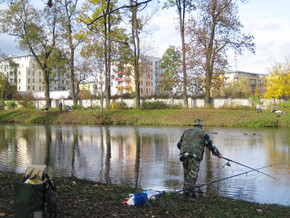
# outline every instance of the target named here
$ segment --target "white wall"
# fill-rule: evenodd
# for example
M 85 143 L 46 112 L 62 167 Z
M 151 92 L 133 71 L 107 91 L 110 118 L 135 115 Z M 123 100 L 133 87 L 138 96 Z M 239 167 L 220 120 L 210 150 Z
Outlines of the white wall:
M 49 93 L 50 95 L 50 99 L 54 100 L 67 99 L 71 97 L 71 93 L 70 90 L 67 90 L 63 91 L 50 91 Z M 45 98 L 45 94 L 42 90 L 41 92 L 31 92 L 31 93 L 33 97 L 33 98 L 38 99 L 43 99 Z
M 249 106 L 253 106 L 250 100 L 246 99 L 233 99 L 230 98 L 226 99 L 213 99 L 211 103 L 213 107 L 217 109 L 222 107 L 226 107 Z M 161 101 L 167 104 L 172 105 L 183 105 L 183 99 L 175 99 L 171 98 L 167 99 L 159 99 L 154 98 L 150 99 L 145 100 L 147 101 L 152 102 L 157 101 Z M 101 103 L 99 99 L 88 99 L 84 100 L 78 100 L 78 104 L 84 107 L 91 107 L 100 106 Z M 63 106 L 68 105 L 72 106 L 74 102 L 70 99 L 57 97 L 57 98 L 52 99 L 51 104 L 52 108 L 58 108 L 59 99 L 62 101 Z M 204 104 L 204 99 L 193 99 L 189 98 L 188 101 L 189 108 L 199 107 L 198 108 L 204 107 L 205 103 Z M 268 99 L 262 99 L 262 109 L 271 109 L 274 104 L 274 100 Z M 111 100 L 111 102 L 120 102 L 122 101 L 126 103 L 128 107 L 135 107 L 135 99 L 119 99 L 115 100 Z M 46 104 L 44 99 L 38 99 L 34 101 L 34 105 L 38 108 L 43 108 Z M 275 104 L 282 102 L 287 102 L 282 100 L 275 100 Z M 107 104 L 106 103 L 104 98 L 104 100 L 103 105 Z M 58 92 L 63 94 L 62 90 Z M 144 100 L 141 100 L 141 104 L 144 101 Z M 65 95 L 60 95 L 63 96 Z M 275 108 L 278 109 L 280 108 Z

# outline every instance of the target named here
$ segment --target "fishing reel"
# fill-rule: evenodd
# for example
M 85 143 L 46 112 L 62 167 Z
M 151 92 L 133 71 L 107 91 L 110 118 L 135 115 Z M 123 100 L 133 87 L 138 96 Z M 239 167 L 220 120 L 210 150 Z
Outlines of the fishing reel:
M 224 168 L 225 166 L 229 166 L 230 167 L 231 166 L 230 161 L 226 161 L 228 162 L 226 163 L 221 167 Z

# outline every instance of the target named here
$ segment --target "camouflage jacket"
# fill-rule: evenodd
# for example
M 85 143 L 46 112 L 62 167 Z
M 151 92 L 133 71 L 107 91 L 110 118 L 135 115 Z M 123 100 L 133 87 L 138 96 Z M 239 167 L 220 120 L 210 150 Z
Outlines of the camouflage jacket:
M 189 129 L 184 131 L 184 132 L 180 140 L 177 144 L 178 149 L 180 150 L 180 159 L 183 159 L 183 155 L 186 159 L 186 157 L 192 157 L 192 155 L 187 155 L 189 154 L 193 154 L 193 156 L 198 157 L 194 159 L 201 160 L 202 160 L 205 146 L 211 151 L 213 155 L 217 156 L 219 155 L 219 151 L 211 140 L 209 136 L 205 131 L 198 127 L 196 127 Z

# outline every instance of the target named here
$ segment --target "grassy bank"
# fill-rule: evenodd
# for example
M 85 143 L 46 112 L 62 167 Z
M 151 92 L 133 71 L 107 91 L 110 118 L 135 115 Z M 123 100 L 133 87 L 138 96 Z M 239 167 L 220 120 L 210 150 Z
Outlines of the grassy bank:
M 268 205 L 252 203 L 215 196 L 200 196 L 196 203 L 184 202 L 179 195 L 171 192 L 166 192 L 161 198 L 164 205 L 159 201 L 151 201 L 151 205 L 139 206 L 130 206 L 121 203 L 128 198 L 129 193 L 139 193 L 141 189 L 114 185 L 97 183 L 89 181 L 72 178 L 53 178 L 57 185 L 58 201 L 58 217 L 289 217 L 289 213 L 290 207 L 275 205 Z M 22 179 L 23 175 L 12 173 L 0 172 L 0 185 L 1 189 L 0 196 L 0 217 L 14 217 L 14 184 Z
M 248 110 L 214 109 L 197 108 L 193 109 L 182 109 L 152 110 L 139 110 L 135 109 L 119 110 L 105 110 L 102 114 L 97 110 L 77 110 L 70 112 L 60 112 L 56 110 L 51 110 L 47 112 L 41 112 L 38 110 L 28 110 L 20 109 L 16 110 L 0 111 L 0 123 L 35 123 L 56 124 L 60 124 L 111 125 L 143 125 L 166 126 L 187 126 L 192 125 L 193 121 L 197 118 L 203 119 L 206 125 L 210 126 L 231 127 L 290 127 L 290 117 L 289 113 L 285 114 L 280 114 L 264 111 L 260 113 L 256 113 L 255 110 Z

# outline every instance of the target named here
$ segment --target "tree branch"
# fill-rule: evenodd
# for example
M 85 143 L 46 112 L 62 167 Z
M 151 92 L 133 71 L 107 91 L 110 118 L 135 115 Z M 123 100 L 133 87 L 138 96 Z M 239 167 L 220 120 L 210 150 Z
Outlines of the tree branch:
M 84 22 L 86 21 L 80 20 L 84 23 L 89 27 L 90 26 L 96 21 L 102 18 L 114 13 L 115 12 L 122 9 L 131 8 L 137 7 L 143 4 L 147 4 L 152 1 L 154 0 L 146 0 L 142 2 L 137 3 L 139 2 L 131 0 L 129 0 L 134 3 L 130 5 L 124 5 L 113 10 L 104 14 L 103 15 L 96 18 L 91 22 L 89 23 Z

